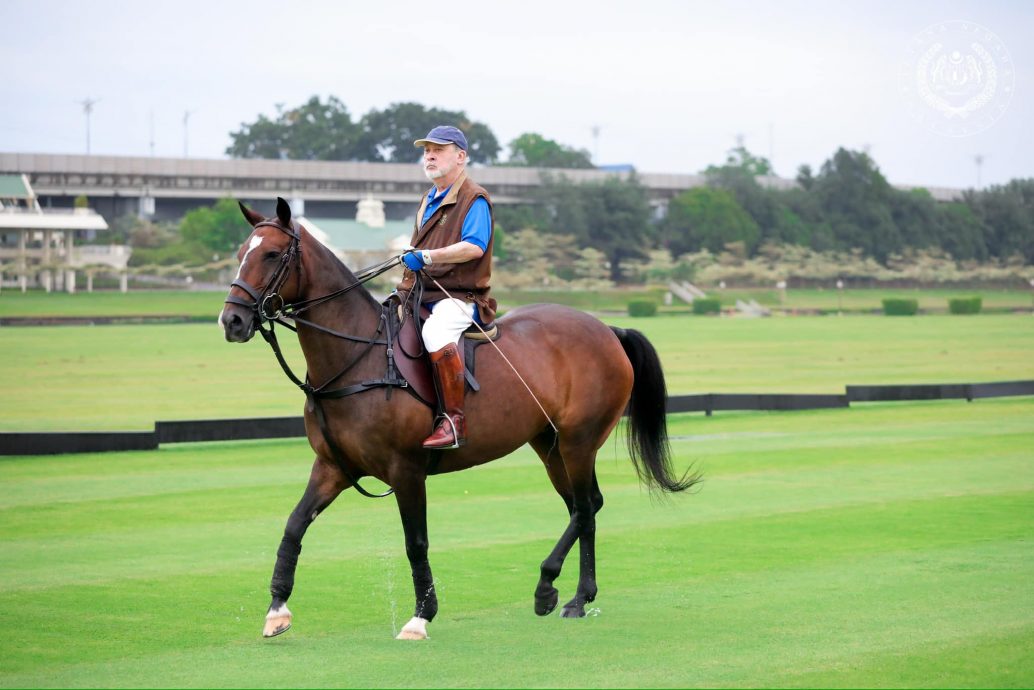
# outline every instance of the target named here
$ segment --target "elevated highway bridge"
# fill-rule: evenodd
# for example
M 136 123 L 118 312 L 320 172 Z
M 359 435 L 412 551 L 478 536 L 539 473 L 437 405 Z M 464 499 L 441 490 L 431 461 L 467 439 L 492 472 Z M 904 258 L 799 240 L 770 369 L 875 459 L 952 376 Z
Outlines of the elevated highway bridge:
M 417 164 L 239 159 L 198 159 L 58 154 L 0 153 L 0 174 L 27 174 L 43 207 L 71 207 L 76 196 L 85 195 L 91 207 L 101 213 L 109 223 L 128 212 L 163 220 L 176 220 L 187 211 L 227 196 L 268 209 L 277 195 L 291 200 L 296 213 L 324 217 L 354 217 L 358 200 L 370 197 L 383 201 L 389 219 L 411 218 L 420 196 L 429 186 Z M 626 176 L 631 173 L 600 170 L 553 170 L 488 166 L 471 168 L 471 175 L 490 190 L 496 205 L 524 202 L 534 189 L 542 185 L 543 172 L 562 174 L 574 182 L 600 181 L 612 175 Z M 637 173 L 659 215 L 663 213 L 669 199 L 688 189 L 705 184 L 703 175 L 644 173 Z M 962 189 L 928 188 L 937 200 L 960 198 Z M 795 181 L 772 177 L 758 179 L 764 185 L 777 188 L 794 187 Z

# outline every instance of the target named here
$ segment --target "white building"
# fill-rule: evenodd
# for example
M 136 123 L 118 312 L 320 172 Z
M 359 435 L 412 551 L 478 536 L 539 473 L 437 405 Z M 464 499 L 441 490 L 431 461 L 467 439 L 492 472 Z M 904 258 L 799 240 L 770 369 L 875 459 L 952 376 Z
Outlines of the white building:
M 300 217 L 299 221 L 311 235 L 333 251 L 351 270 L 357 270 L 395 256 L 408 248 L 414 226 L 414 220 L 386 220 L 383 202 L 368 195 L 365 199 L 359 200 L 355 219 Z
M 95 272 L 119 274 L 122 291 L 127 289 L 127 265 L 130 253 L 129 248 L 121 245 L 75 247 L 74 240 L 77 232 L 105 230 L 109 227 L 102 217 L 89 208 L 59 209 L 42 209 L 26 175 L 0 175 L 0 286 L 17 287 L 24 292 L 30 287 L 41 287 L 47 291 L 62 290 L 72 293 L 76 291 L 77 270 L 85 270 L 87 277 L 87 289 L 92 291 L 92 279 Z

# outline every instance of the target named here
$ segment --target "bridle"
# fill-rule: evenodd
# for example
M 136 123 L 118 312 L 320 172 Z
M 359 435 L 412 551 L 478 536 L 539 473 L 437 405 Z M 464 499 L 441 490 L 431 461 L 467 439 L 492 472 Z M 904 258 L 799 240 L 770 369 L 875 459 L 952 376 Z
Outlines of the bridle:
M 288 235 L 291 239 L 289 246 L 281 253 L 278 265 L 263 287 L 257 288 L 239 277 L 232 281 L 231 288 L 237 287 L 244 291 L 251 300 L 229 293 L 224 302 L 241 306 L 251 311 L 258 331 L 270 346 L 286 376 L 303 391 L 311 402 L 325 440 L 341 470 L 360 494 L 375 498 L 384 497 L 394 493 L 392 488 L 381 494 L 371 494 L 361 487 L 357 479 L 348 469 L 343 455 L 331 437 L 321 402 L 322 399 L 335 399 L 381 387 L 408 387 L 406 381 L 398 376 L 394 365 L 393 338 L 390 321 L 382 309 L 377 330 L 371 339 L 336 331 L 301 317 L 302 313 L 339 297 L 400 264 L 400 257 L 395 257 L 355 273 L 355 281 L 338 290 L 315 298 L 287 303 L 280 293 L 293 268 L 299 287 L 301 283 L 301 233 L 294 222 L 287 226 L 273 220 L 265 220 L 253 225 L 254 229 L 272 227 Z M 335 337 L 367 345 L 342 370 L 319 386 L 312 386 L 307 373 L 303 381 L 292 371 L 281 350 L 275 331 L 276 323 L 296 332 L 298 323 Z M 334 389 L 329 388 L 364 358 L 374 345 L 386 345 L 388 369 L 386 377 Z
M 283 286 L 293 265 L 300 255 L 300 233 L 292 227 L 286 227 L 275 221 L 261 221 L 254 226 L 255 230 L 261 227 L 273 227 L 288 235 L 292 239 L 289 247 L 281 254 L 279 264 L 261 291 L 239 277 L 232 282 L 230 287 L 237 287 L 245 291 L 251 298 L 251 302 L 235 295 L 228 295 L 225 302 L 239 305 L 251 310 L 260 324 L 277 320 L 284 316 L 285 302 L 278 292 Z M 270 312 L 271 304 L 277 304 L 274 310 Z M 300 282 L 300 269 L 297 277 Z

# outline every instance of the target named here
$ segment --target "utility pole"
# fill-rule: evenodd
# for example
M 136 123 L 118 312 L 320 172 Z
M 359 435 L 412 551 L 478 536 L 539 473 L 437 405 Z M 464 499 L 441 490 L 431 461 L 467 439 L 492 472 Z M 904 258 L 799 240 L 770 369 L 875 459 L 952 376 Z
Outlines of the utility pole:
M 600 163 L 599 160 L 599 143 L 600 125 L 592 125 L 591 130 L 593 141 L 593 163 L 598 167 Z
M 91 150 L 91 140 L 90 135 L 91 115 L 94 105 L 99 102 L 99 99 L 93 99 L 88 97 L 83 100 L 78 102 L 82 107 L 86 118 L 86 154 L 90 156 Z
M 150 155 L 153 159 L 155 151 L 154 128 L 154 112 L 152 108 L 149 112 L 149 149 Z
M 774 165 L 774 126 L 772 122 L 768 122 L 768 140 L 769 156 L 768 160 L 770 171 L 769 169 L 769 174 L 775 176 Z
M 976 187 L 978 190 L 982 188 L 982 166 L 985 159 L 984 154 L 976 154 L 973 158 L 976 166 L 977 178 L 977 183 Z
M 193 111 L 184 111 L 183 119 L 184 137 L 184 152 L 183 154 L 184 158 L 188 158 L 188 128 L 189 118 Z

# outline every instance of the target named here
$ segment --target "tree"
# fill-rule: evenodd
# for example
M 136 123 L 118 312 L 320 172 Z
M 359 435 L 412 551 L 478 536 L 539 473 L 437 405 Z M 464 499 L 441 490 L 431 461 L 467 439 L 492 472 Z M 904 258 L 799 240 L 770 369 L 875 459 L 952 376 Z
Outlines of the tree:
M 242 216 L 237 201 L 225 197 L 211 207 L 205 207 L 189 211 L 182 219 L 179 229 L 182 240 L 188 244 L 196 244 L 215 253 L 227 253 L 236 251 L 251 232 L 251 227 Z
M 496 254 L 499 278 L 508 287 L 541 287 L 545 285 L 558 284 L 574 276 L 573 266 L 579 253 L 574 244 L 574 239 L 571 235 L 550 234 L 530 228 L 525 228 L 506 236 L 507 251 L 504 255 Z
M 806 191 L 810 191 L 814 183 L 814 176 L 811 166 L 803 163 L 798 169 L 796 180 L 799 186 Z
M 505 165 L 523 167 L 571 168 L 594 168 L 588 151 L 565 146 L 536 133 L 524 133 L 509 143 L 509 159 Z
M 419 155 L 412 142 L 425 136 L 433 127 L 444 124 L 451 124 L 463 131 L 468 140 L 468 156 L 472 162 L 490 164 L 497 158 L 500 149 L 497 139 L 487 125 L 471 120 L 464 111 L 452 111 L 428 107 L 412 102 L 394 103 L 384 110 L 371 110 L 360 120 L 363 132 L 360 146 L 362 160 L 409 163 L 417 159 Z
M 309 160 L 355 160 L 361 157 L 360 141 L 362 132 L 359 126 L 353 122 L 347 109 L 341 101 L 331 95 L 324 104 L 316 95 L 303 105 L 286 111 L 281 103 L 277 105 L 277 116 L 274 121 L 261 114 L 255 123 L 241 125 L 241 129 L 230 134 L 233 143 L 225 150 L 228 155 L 238 158 L 253 158 Z
M 653 229 L 651 223 L 651 210 L 646 191 L 634 175 L 626 179 L 611 175 L 601 182 L 574 184 L 564 177 L 557 178 L 545 173 L 542 186 L 535 197 L 544 209 L 540 228 L 549 232 L 573 235 L 579 248 L 591 247 L 603 252 L 609 263 L 611 279 L 619 283 L 622 277 L 621 264 L 627 259 L 645 259 L 647 250 L 653 245 Z
M 732 193 L 726 190 L 707 187 L 696 187 L 680 194 L 669 203 L 667 216 L 662 223 L 663 232 L 673 257 L 689 252 L 694 252 L 705 249 L 712 253 L 720 253 L 729 243 L 742 242 L 747 251 L 754 251 L 762 234 L 756 222 L 737 202 Z
M 967 192 L 964 196 L 965 201 L 984 228 L 987 248 L 990 254 L 1004 259 L 1017 254 L 1022 255 L 1028 263 L 1034 263 L 1034 178 L 1017 180 L 979 192 Z
M 286 110 L 282 104 L 276 105 L 277 115 L 273 120 L 261 114 L 254 123 L 241 125 L 241 129 L 230 134 L 233 143 L 225 150 L 228 155 L 238 158 L 252 158 L 312 160 L 346 160 L 412 162 L 419 156 L 413 145 L 414 141 L 426 135 L 432 127 L 442 124 L 453 124 L 464 131 L 470 145 L 469 156 L 473 162 L 490 163 L 498 156 L 499 144 L 486 124 L 472 121 L 463 111 L 451 111 L 425 107 L 416 103 L 396 103 L 383 110 L 372 109 L 357 122 L 353 122 L 345 104 L 331 95 L 324 104 L 316 95 L 301 106 Z
M 576 278 L 584 287 L 593 288 L 606 287 L 608 283 L 607 257 L 604 253 L 592 247 L 586 247 L 579 251 L 578 257 L 574 264 L 574 274 Z
M 891 206 L 894 191 L 867 153 L 849 151 L 840 147 L 832 158 L 824 163 L 812 187 L 824 215 L 830 226 L 838 249 L 859 248 L 884 263 L 889 255 L 901 251 L 903 240 L 899 229 L 894 222 Z
M 774 175 L 770 161 L 764 157 L 754 156 L 744 146 L 740 145 L 728 151 L 726 160 L 722 168 L 729 168 L 739 170 L 752 177 Z M 716 169 L 712 166 L 707 169 L 706 173 Z
M 988 250 L 984 235 L 984 227 L 968 205 L 960 202 L 939 204 L 936 209 L 936 220 L 939 227 L 940 246 L 954 258 L 960 260 L 976 260 L 983 261 L 988 258 Z
M 778 192 L 764 188 L 757 182 L 757 177 L 772 174 L 771 165 L 767 159 L 755 156 L 741 145 L 728 152 L 725 164 L 721 166 L 709 166 L 704 173 L 710 186 L 724 189 L 732 193 L 738 203 L 752 218 L 760 230 L 760 241 L 785 241 L 784 230 L 792 233 L 797 231 L 786 227 L 786 217 L 780 226 L 782 211 Z M 757 242 L 748 243 L 750 252 L 757 246 Z
M 939 228 L 937 220 L 936 202 L 927 189 L 919 188 L 905 191 L 893 189 L 887 199 L 892 219 L 900 234 L 902 246 L 918 249 L 930 248 L 939 246 Z

